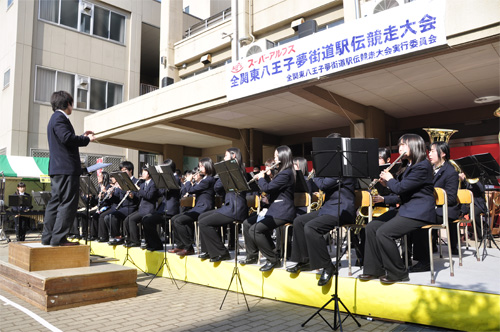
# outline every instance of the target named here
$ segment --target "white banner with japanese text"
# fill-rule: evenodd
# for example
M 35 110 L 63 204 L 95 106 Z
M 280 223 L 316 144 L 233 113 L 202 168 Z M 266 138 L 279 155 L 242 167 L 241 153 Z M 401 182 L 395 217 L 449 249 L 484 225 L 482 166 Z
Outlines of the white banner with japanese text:
M 262 52 L 227 65 L 227 98 L 232 100 L 309 80 L 375 62 L 416 52 L 446 44 L 445 21 L 445 0 L 418 0 L 398 7 L 319 32 L 309 36 Z

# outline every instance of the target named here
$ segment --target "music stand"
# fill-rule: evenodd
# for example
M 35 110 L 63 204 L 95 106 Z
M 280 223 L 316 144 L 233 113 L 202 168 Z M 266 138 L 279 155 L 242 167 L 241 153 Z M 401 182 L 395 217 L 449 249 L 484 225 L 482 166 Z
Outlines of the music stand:
M 230 160 L 224 161 L 214 164 L 215 169 L 219 176 L 224 188 L 227 193 L 233 192 L 237 197 L 241 192 L 250 191 L 250 188 L 246 180 L 245 175 L 239 164 L 234 158 Z M 239 238 L 238 229 L 238 223 L 235 228 L 235 243 L 234 266 L 230 282 L 219 309 L 221 310 L 230 288 L 235 277 L 237 278 L 236 287 L 240 284 L 242 294 L 243 294 L 248 311 L 250 310 L 243 287 L 237 260 L 238 252 L 238 244 Z M 235 209 L 237 212 L 237 199 L 235 199 Z
M 132 182 L 130 178 L 126 172 L 118 171 L 110 173 L 110 176 L 114 177 L 116 181 L 119 185 L 122 190 L 126 191 L 125 195 L 123 199 L 125 200 L 128 195 L 131 191 L 137 191 L 138 189 L 134 183 Z M 127 245 L 126 250 L 126 254 L 122 266 L 128 261 L 143 273 L 147 273 L 137 265 L 132 258 L 129 253 L 129 248 Z
M 90 227 L 91 223 L 90 218 L 90 205 L 91 201 L 90 197 L 98 195 L 96 188 L 90 180 L 90 172 L 85 175 L 80 175 L 80 191 L 86 199 L 85 202 L 80 194 L 79 196 L 79 207 L 82 203 L 85 208 L 87 221 L 87 235 L 85 238 L 85 244 L 87 245 L 90 234 Z M 92 249 L 90 243 L 90 251 L 92 255 Z
M 45 208 L 45 207 L 49 202 L 51 198 L 51 193 L 47 191 L 32 191 L 32 196 L 36 204 Z
M 314 168 L 318 177 L 335 177 L 339 179 L 338 189 L 342 188 L 342 182 L 343 178 L 374 178 L 378 176 L 378 139 L 325 138 L 312 138 L 313 150 L 312 152 Z M 332 330 L 342 329 L 342 322 L 351 317 L 360 328 L 361 324 L 356 319 L 338 296 L 338 274 L 340 258 L 340 232 L 337 228 L 336 237 L 336 248 L 335 279 L 334 294 L 332 294 L 332 298 L 328 301 L 301 325 L 303 328 L 314 316 L 319 315 Z M 334 312 L 334 322 L 333 326 L 321 315 L 321 311 L 332 301 L 335 301 Z M 347 316 L 341 321 L 339 302 L 347 312 Z M 338 195 L 338 226 L 335 227 L 340 229 L 340 195 Z
M 176 178 L 170 166 L 161 166 L 152 166 L 148 167 L 148 171 L 153 181 L 158 189 L 175 190 L 181 190 L 176 180 Z M 172 281 L 178 289 L 180 289 L 177 284 L 174 278 L 170 267 L 168 262 L 167 253 L 167 245 L 166 241 L 167 227 L 168 222 L 167 217 L 167 209 L 164 212 L 164 228 L 165 236 L 164 253 L 164 257 L 158 270 L 148 283 L 145 288 L 147 288 L 152 281 L 156 278 L 164 265 L 167 269 L 170 277 Z
M 10 242 L 10 238 L 8 237 L 4 231 L 5 211 L 5 204 L 4 200 L 5 188 L 5 178 L 4 171 L 1 171 L 2 179 L 0 182 L 0 241 L 7 241 L 8 244 Z
M 500 166 L 490 153 L 485 153 L 481 154 L 473 155 L 453 160 L 460 166 L 460 168 L 465 175 L 467 179 L 473 179 L 478 178 L 484 184 L 498 186 L 498 182 L 497 177 L 500 176 Z M 479 249 L 484 244 L 482 258 L 484 260 L 487 254 L 486 249 L 486 242 L 487 240 L 491 249 L 491 243 L 493 243 L 499 251 L 500 249 L 493 238 L 490 227 L 490 223 L 489 208 L 486 212 L 487 223 L 487 227 L 483 227 L 483 232 L 481 241 L 479 245 Z

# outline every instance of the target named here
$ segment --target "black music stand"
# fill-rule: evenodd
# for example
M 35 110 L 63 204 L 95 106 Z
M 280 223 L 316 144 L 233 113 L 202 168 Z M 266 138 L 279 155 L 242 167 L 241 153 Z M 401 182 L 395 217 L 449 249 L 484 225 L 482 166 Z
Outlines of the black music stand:
M 490 153 L 484 153 L 465 157 L 453 160 L 460 166 L 460 168 L 465 175 L 467 179 L 473 179 L 478 178 L 484 184 L 498 186 L 498 182 L 497 177 L 500 176 L 500 166 Z M 479 245 L 479 249 L 483 244 L 483 250 L 482 259 L 484 260 L 487 254 L 486 249 L 486 242 L 487 240 L 491 249 L 491 243 L 493 243 L 499 251 L 500 250 L 491 233 L 489 210 L 488 207 L 486 213 L 487 223 L 487 227 L 483 227 L 483 232 L 481 241 Z
M 170 166 L 165 166 L 161 165 L 159 166 L 152 166 L 148 167 L 148 171 L 153 181 L 158 189 L 175 190 L 181 190 L 176 180 L 176 178 Z M 145 288 L 147 288 L 152 281 L 157 277 L 164 265 L 168 271 L 170 277 L 172 281 L 178 289 L 180 289 L 177 284 L 174 278 L 168 262 L 167 253 L 167 245 L 166 241 L 167 227 L 168 222 L 167 217 L 167 210 L 165 210 L 163 215 L 164 221 L 165 244 L 164 245 L 164 257 L 160 266 L 155 274 L 148 283 Z
M 37 205 L 44 207 L 48 204 L 51 198 L 51 192 L 45 191 L 32 191 L 32 195 L 33 199 Z
M 10 238 L 8 237 L 4 231 L 5 210 L 4 193 L 5 195 L 5 176 L 3 171 L 1 171 L 2 179 L 0 182 L 0 241 L 5 241 L 8 243 L 10 242 Z
M 325 138 L 312 138 L 313 148 L 312 154 L 314 168 L 318 177 L 335 177 L 339 179 L 339 191 L 342 186 L 342 182 L 343 178 L 374 178 L 378 176 L 378 139 Z M 340 216 L 340 194 L 338 200 L 338 217 L 339 217 L 336 235 L 336 246 L 335 281 L 334 294 L 332 294 L 332 298 L 328 301 L 301 325 L 303 328 L 314 316 L 319 315 L 332 330 L 342 329 L 342 322 L 351 317 L 360 328 L 360 324 L 338 296 L 338 274 L 340 259 Z M 334 321 L 333 326 L 321 315 L 321 311 L 333 301 L 335 301 L 334 316 Z M 339 302 L 348 314 L 343 320 L 341 320 Z
M 110 173 L 110 176 L 114 177 L 116 181 L 119 185 L 121 189 L 126 191 L 125 195 L 123 199 L 125 200 L 129 193 L 133 191 L 137 191 L 138 190 L 137 186 L 133 183 L 127 173 L 120 171 Z M 122 265 L 125 265 L 127 261 L 128 261 L 143 273 L 147 273 L 137 265 L 132 258 L 129 253 L 129 248 L 127 245 L 126 250 L 126 255 Z
M 232 192 L 237 196 L 242 192 L 249 191 L 251 190 L 246 180 L 245 175 L 241 167 L 235 159 L 224 161 L 214 164 L 215 169 L 219 176 L 224 188 L 227 193 Z M 237 280 L 236 285 L 237 287 L 239 282 L 248 311 L 250 310 L 243 287 L 238 265 L 237 258 L 238 255 L 239 227 L 238 223 L 235 228 L 235 243 L 234 262 L 234 266 L 230 282 L 219 309 L 221 310 L 235 276 Z M 235 210 L 237 210 L 237 205 L 235 205 Z M 237 204 L 237 200 L 235 200 L 235 204 Z
M 80 192 L 87 199 L 83 200 L 82 195 L 79 195 L 79 206 L 83 203 L 83 207 L 85 207 L 87 222 L 87 235 L 85 238 L 85 245 L 89 244 L 88 243 L 88 239 L 90 235 L 90 228 L 91 223 L 90 218 L 90 210 L 91 196 L 97 196 L 98 194 L 96 188 L 90 180 L 90 173 L 80 176 Z M 90 244 L 90 251 L 92 255 L 92 249 Z

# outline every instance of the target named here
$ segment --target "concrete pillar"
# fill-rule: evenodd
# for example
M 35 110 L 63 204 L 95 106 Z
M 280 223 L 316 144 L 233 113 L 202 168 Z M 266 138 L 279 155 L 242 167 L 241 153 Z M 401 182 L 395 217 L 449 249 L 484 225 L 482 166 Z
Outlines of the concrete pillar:
M 181 170 L 183 169 L 184 153 L 184 147 L 179 145 L 168 144 L 164 144 L 163 147 L 163 159 L 172 159 L 176 165 L 176 168 Z
M 163 78 L 166 77 L 172 78 L 174 82 L 179 80 L 178 70 L 175 66 L 175 60 L 174 43 L 181 40 L 183 31 L 182 29 L 183 25 L 183 6 L 182 1 L 162 1 L 161 6 L 161 17 L 160 40 L 160 57 L 166 57 L 166 63 L 160 65 L 160 86 Z
M 388 144 L 387 139 L 386 121 L 386 117 L 385 113 L 381 110 L 372 106 L 367 107 L 368 112 L 367 117 L 365 120 L 365 132 L 367 138 L 379 138 L 379 146 L 385 146 Z

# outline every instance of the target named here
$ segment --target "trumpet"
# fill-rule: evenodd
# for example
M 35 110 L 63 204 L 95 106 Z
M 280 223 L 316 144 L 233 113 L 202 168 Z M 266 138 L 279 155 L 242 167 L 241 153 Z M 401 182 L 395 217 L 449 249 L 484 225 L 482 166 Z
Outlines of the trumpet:
M 265 171 L 261 171 L 261 173 L 264 172 L 266 172 L 270 170 L 274 169 L 279 166 L 280 162 L 281 161 L 278 161 L 274 163 L 267 167 L 266 167 Z M 247 183 L 248 185 L 258 180 L 257 175 L 255 175 L 254 178 L 253 178 Z
M 397 163 L 401 160 L 402 157 L 406 155 L 406 152 L 403 152 L 390 166 L 385 169 L 385 172 L 387 172 L 391 170 L 395 165 Z M 380 178 L 376 178 L 378 179 L 374 179 L 369 185 L 367 189 L 369 190 L 367 191 L 371 191 L 374 187 L 380 180 Z

